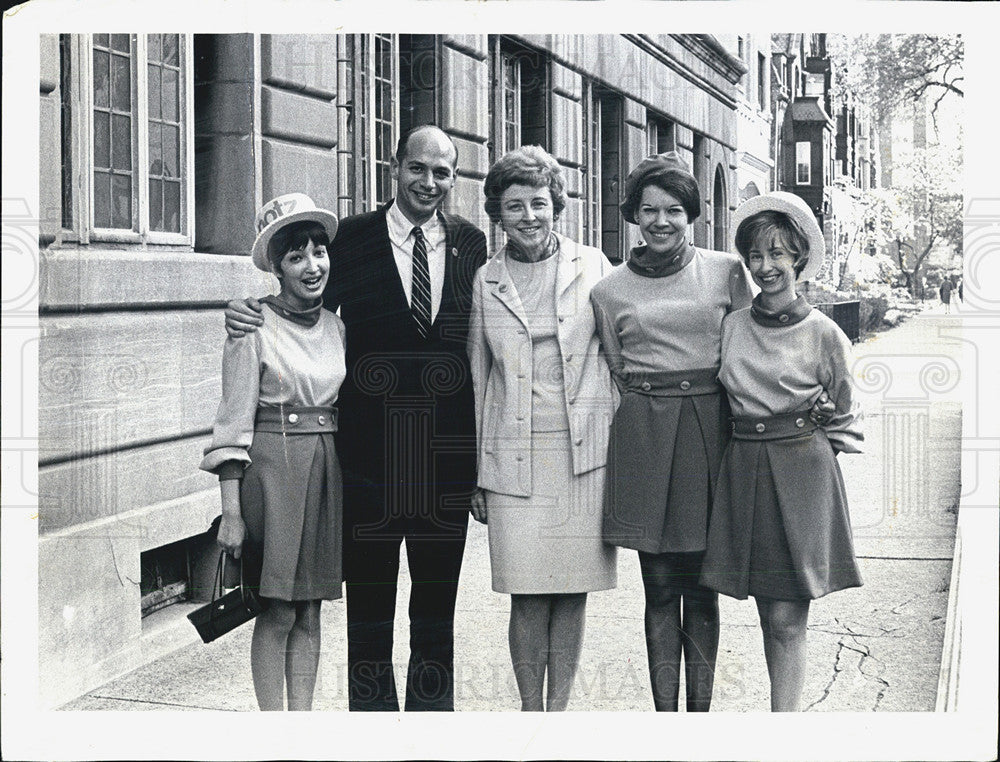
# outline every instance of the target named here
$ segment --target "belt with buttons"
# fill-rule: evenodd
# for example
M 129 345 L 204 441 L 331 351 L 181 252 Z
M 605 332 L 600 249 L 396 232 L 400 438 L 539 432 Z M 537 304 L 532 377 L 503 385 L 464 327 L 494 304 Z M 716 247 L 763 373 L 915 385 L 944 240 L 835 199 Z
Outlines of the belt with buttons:
M 628 373 L 624 381 L 624 391 L 650 396 L 694 396 L 720 393 L 722 388 L 717 379 L 718 368 L 703 368 L 686 371 L 656 371 L 644 373 L 638 372 Z
M 732 438 L 747 440 L 769 440 L 791 438 L 809 434 L 817 428 L 816 424 L 811 421 L 808 410 L 762 418 L 736 417 L 732 418 Z
M 260 432 L 290 434 L 304 434 L 331 433 L 337 431 L 338 409 L 334 407 L 281 406 L 277 407 L 257 407 L 254 430 Z

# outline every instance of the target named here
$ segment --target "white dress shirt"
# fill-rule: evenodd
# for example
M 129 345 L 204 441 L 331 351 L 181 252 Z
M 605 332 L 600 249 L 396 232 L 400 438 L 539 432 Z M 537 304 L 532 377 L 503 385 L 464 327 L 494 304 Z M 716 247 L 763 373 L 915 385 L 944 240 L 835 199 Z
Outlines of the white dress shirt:
M 414 241 L 412 230 L 415 225 L 402 212 L 394 202 L 387 209 L 387 228 L 401 282 L 408 304 L 412 305 L 412 252 Z M 441 303 L 445 273 L 446 251 L 446 232 L 440 219 L 437 214 L 421 226 L 426 243 L 431 292 L 431 323 L 435 320 Z

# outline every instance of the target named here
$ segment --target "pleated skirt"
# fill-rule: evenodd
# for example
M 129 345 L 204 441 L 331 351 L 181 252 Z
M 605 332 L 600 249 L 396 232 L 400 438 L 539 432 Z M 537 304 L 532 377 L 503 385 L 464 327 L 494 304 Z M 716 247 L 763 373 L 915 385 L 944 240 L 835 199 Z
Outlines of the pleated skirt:
M 728 436 L 729 403 L 723 393 L 689 396 L 653 396 L 629 392 L 624 395 L 611 427 L 604 506 L 603 531 L 607 543 L 648 553 L 689 553 L 704 551 L 715 480 Z
M 742 599 L 750 595 L 782 600 L 815 599 L 837 590 L 860 586 L 863 582 L 856 562 L 843 478 L 832 448 L 822 428 L 809 434 L 785 439 L 748 441 L 733 438 L 724 455 L 716 492 L 700 583 L 723 594 Z
M 616 549 L 602 542 L 602 501 L 606 468 L 601 467 L 579 475 L 573 473 L 568 432 L 533 432 L 531 444 L 532 496 L 521 497 L 487 491 L 488 529 L 493 591 L 504 593 L 529 594 L 580 593 L 614 588 L 617 583 Z
M 252 577 L 259 575 L 260 594 L 265 597 L 291 601 L 341 598 L 342 594 L 342 477 L 332 433 L 290 435 L 256 431 L 249 452 L 252 463 L 245 471 L 240 490 L 242 515 L 247 528 L 245 572 Z

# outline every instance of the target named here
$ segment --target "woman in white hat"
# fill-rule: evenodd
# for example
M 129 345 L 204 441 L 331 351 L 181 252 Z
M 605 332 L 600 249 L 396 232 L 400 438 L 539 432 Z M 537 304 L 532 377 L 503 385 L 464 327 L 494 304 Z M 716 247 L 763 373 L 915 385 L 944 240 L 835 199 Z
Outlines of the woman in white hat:
M 760 291 L 750 307 L 731 314 L 723 321 L 720 381 L 725 385 L 733 415 L 733 436 L 725 452 L 716 489 L 701 583 L 741 600 L 754 595 L 759 612 L 771 689 L 771 711 L 798 711 L 804 682 L 806 628 L 810 601 L 830 592 L 863 584 L 855 560 L 843 479 L 835 455 L 841 452 L 859 452 L 861 414 L 853 397 L 849 366 L 850 342 L 836 324 L 796 294 L 796 283 L 815 277 L 824 256 L 824 238 L 812 212 L 802 199 L 790 193 L 776 192 L 745 201 L 734 214 L 735 243 Z M 810 410 L 825 389 L 835 407 L 828 423 L 818 428 L 810 419 Z
M 335 214 L 318 208 L 307 195 L 292 193 L 274 199 L 259 210 L 252 259 L 257 268 L 274 273 L 280 284 L 279 294 L 260 300 L 267 305 L 262 328 L 239 338 L 228 337 L 223 350 L 222 397 L 210 443 L 200 468 L 219 475 L 222 499 L 222 518 L 217 542 L 237 559 L 243 554 L 246 575 L 259 578 L 260 594 L 269 605 L 255 620 L 251 649 L 251 668 L 260 710 L 283 710 L 286 685 L 288 710 L 311 710 L 320 649 L 320 602 L 342 596 L 342 525 L 341 474 L 333 439 L 337 418 L 335 405 L 345 373 L 345 330 L 339 316 L 322 308 L 321 297 L 329 275 L 327 248 L 339 225 Z
M 645 244 L 632 250 L 629 260 L 594 287 L 591 295 L 601 342 L 623 398 L 611 425 L 603 524 L 604 542 L 638 551 L 645 594 L 645 633 L 654 706 L 659 711 L 677 711 L 682 655 L 684 663 L 687 711 L 709 711 L 719 635 L 718 594 L 698 584 L 715 479 L 728 434 L 728 405 L 717 379 L 722 318 L 750 303 L 750 282 L 738 256 L 694 247 L 689 241 L 689 224 L 700 215 L 701 197 L 697 181 L 676 151 L 644 159 L 626 178 L 621 212 L 627 221 L 638 225 Z

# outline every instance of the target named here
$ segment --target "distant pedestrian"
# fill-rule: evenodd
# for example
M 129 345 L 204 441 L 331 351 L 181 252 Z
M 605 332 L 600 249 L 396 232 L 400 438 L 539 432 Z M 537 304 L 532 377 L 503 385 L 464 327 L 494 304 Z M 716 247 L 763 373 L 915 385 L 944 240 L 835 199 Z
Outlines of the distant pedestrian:
M 852 394 L 849 341 L 836 324 L 796 294 L 796 282 L 812 279 L 823 261 L 823 235 L 810 208 L 796 195 L 778 192 L 752 198 L 739 207 L 734 216 L 736 246 L 761 291 L 749 308 L 733 312 L 723 321 L 720 379 L 726 389 L 734 417 L 732 437 L 723 457 L 712 510 L 701 583 L 735 598 L 755 597 L 763 632 L 764 652 L 770 678 L 772 711 L 798 711 L 805 677 L 807 620 L 811 600 L 833 591 L 862 585 L 855 558 L 844 483 L 835 455 L 839 452 L 860 452 L 860 413 Z M 835 405 L 834 413 L 821 429 L 810 421 L 810 408 L 826 389 Z
M 945 278 L 939 289 L 939 294 L 941 301 L 944 306 L 944 310 L 945 314 L 950 314 L 951 293 L 953 288 L 950 278 Z
M 964 302 L 963 285 L 964 287 L 964 279 L 959 279 L 958 286 L 957 288 L 959 301 Z
M 346 376 L 344 323 L 321 304 L 330 269 L 327 247 L 338 229 L 338 219 L 330 212 L 316 208 L 310 197 L 294 192 L 271 201 L 259 210 L 252 260 L 259 269 L 276 274 L 281 287 L 278 295 L 265 297 L 260 330 L 227 339 L 223 350 L 222 395 L 213 434 L 200 468 L 219 475 L 222 501 L 222 519 L 217 542 L 237 559 L 243 554 L 246 573 L 268 605 L 255 621 L 250 656 L 255 693 L 261 711 L 282 711 L 286 688 L 288 710 L 311 710 L 320 652 L 320 601 L 342 597 L 342 477 L 334 442 L 339 389 Z

